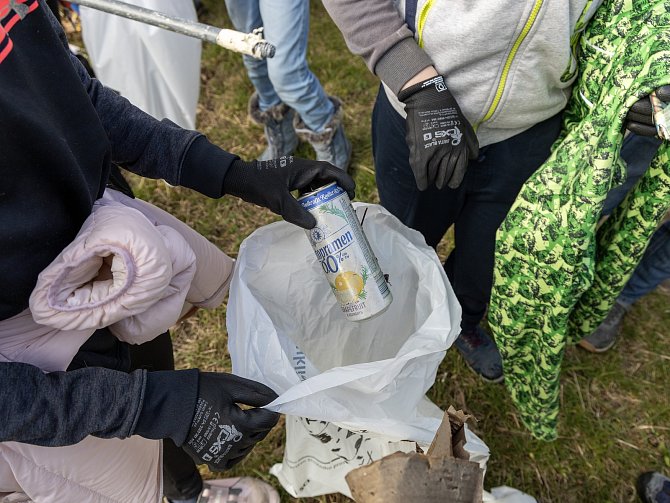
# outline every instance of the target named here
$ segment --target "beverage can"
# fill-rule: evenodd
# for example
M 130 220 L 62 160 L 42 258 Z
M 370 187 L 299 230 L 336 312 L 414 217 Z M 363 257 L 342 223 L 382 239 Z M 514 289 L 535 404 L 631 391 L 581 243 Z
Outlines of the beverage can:
M 301 196 L 298 200 L 302 206 L 314 216 L 317 222 L 315 228 L 305 231 L 308 237 L 320 265 L 325 274 L 332 291 L 347 319 L 354 321 L 361 321 L 369 319 L 384 312 L 393 300 L 389 286 L 362 228 L 346 191 L 334 182 Z

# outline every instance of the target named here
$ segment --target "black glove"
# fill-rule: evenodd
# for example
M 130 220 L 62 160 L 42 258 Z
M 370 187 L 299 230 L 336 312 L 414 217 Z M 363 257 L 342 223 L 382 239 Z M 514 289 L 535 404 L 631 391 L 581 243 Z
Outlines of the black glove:
M 625 128 L 636 134 L 643 136 L 658 136 L 653 117 L 653 111 L 651 101 L 649 96 L 645 96 L 632 105 L 628 112 L 624 122 Z M 670 103 L 670 85 L 665 85 L 656 90 L 657 97 L 664 103 Z
M 268 404 L 277 397 L 276 393 L 268 387 L 260 383 L 230 374 L 220 373 L 201 372 L 199 378 L 199 391 L 195 412 L 189 432 L 182 446 L 197 463 L 206 463 L 211 470 L 216 471 L 226 470 L 238 463 L 251 451 L 255 444 L 263 439 L 276 424 L 280 414 L 260 408 L 242 410 L 237 403 L 258 407 Z
M 313 190 L 334 181 L 347 192 L 350 198 L 354 197 L 355 182 L 346 172 L 324 161 L 314 161 L 286 156 L 275 160 L 246 162 L 239 160 L 233 162 L 224 178 L 222 192 L 236 196 L 248 202 L 265 207 L 280 215 L 287 221 L 307 229 L 313 228 L 316 224 L 314 217 L 301 206 L 291 194 L 291 190 Z
M 438 76 L 409 87 L 398 94 L 398 98 L 405 103 L 407 116 L 406 127 L 406 140 L 410 150 L 410 164 L 415 176 L 418 190 L 426 190 L 433 182 L 439 190 L 447 185 L 451 188 L 459 187 L 465 175 L 469 159 L 476 159 L 478 155 L 478 140 L 471 125 L 463 115 L 454 97 L 447 88 L 442 76 Z

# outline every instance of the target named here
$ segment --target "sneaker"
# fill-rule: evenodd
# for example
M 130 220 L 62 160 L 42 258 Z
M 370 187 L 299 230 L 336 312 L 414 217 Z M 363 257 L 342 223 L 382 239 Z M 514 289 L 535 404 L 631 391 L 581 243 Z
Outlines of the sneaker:
M 643 503 L 670 503 L 670 478 L 667 477 L 657 472 L 645 472 L 640 475 L 636 482 L 636 487 L 638 495 Z
M 470 368 L 488 382 L 495 383 L 500 383 L 503 379 L 502 362 L 501 356 L 494 341 L 481 327 L 478 326 L 473 329 L 468 331 L 462 331 L 455 342 L 455 346 L 463 357 Z
M 280 503 L 280 498 L 278 492 L 270 485 L 260 479 L 249 477 L 237 477 L 231 478 L 208 480 L 204 481 L 203 490 L 196 500 L 184 500 L 199 503 Z M 168 503 L 182 503 L 178 500 L 173 500 Z
M 587 350 L 594 353 L 601 353 L 610 349 L 615 343 L 620 331 L 624 317 L 627 312 L 627 307 L 616 301 L 605 319 L 593 333 L 579 341 L 578 345 Z

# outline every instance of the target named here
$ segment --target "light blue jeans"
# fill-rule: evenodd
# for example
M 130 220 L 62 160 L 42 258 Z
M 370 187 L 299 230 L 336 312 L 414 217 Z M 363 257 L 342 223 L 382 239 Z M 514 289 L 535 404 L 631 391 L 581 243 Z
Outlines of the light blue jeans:
M 229 16 L 236 30 L 246 32 L 262 26 L 265 39 L 277 48 L 274 57 L 263 60 L 259 60 L 249 56 L 243 56 L 248 75 L 258 93 L 260 110 L 264 111 L 283 102 L 295 110 L 309 129 L 315 132 L 321 132 L 330 121 L 334 113 L 334 107 L 315 75 L 309 69 L 306 58 L 309 26 L 309 0 L 225 0 Z
M 616 301 L 627 307 L 654 289 L 661 283 L 670 277 L 670 222 L 666 222 L 654 233 L 640 263 Z M 646 137 L 630 134 L 624 141 L 621 151 L 621 156 L 627 163 L 627 179 L 622 185 L 610 191 L 604 204 L 603 214 L 609 214 L 623 199 L 628 192 L 644 173 L 648 167 L 661 142 L 658 138 Z

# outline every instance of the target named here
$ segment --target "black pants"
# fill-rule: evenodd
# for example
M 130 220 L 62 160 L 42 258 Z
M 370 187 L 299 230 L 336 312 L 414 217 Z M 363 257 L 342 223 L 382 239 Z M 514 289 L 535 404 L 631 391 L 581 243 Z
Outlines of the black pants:
M 444 267 L 463 311 L 461 327 L 464 331 L 474 328 L 482 319 L 486 311 L 492 286 L 496 231 L 504 219 L 524 183 L 549 156 L 550 148 L 560 131 L 561 119 L 559 114 L 507 140 L 481 148 L 479 159 L 470 162 L 464 181 L 458 189 L 445 188 L 439 191 L 434 187 L 422 192 L 417 189 L 414 176 L 409 163 L 409 151 L 405 139 L 405 119 L 397 113 L 388 100 L 384 89 L 380 88 L 372 115 L 372 136 L 376 178 L 381 204 L 405 224 L 421 232 L 430 246 L 436 247 L 450 226 L 454 224 L 455 246 L 445 262 Z
M 82 347 L 67 370 L 93 366 L 104 367 L 127 372 L 139 369 L 151 371 L 174 369 L 173 349 L 169 331 L 148 342 L 140 345 L 130 345 L 120 341 L 105 328 L 95 332 Z M 202 479 L 193 459 L 170 439 L 164 439 L 163 444 L 163 477 L 164 495 L 169 499 L 187 499 L 197 497 L 201 491 L 203 484 Z

